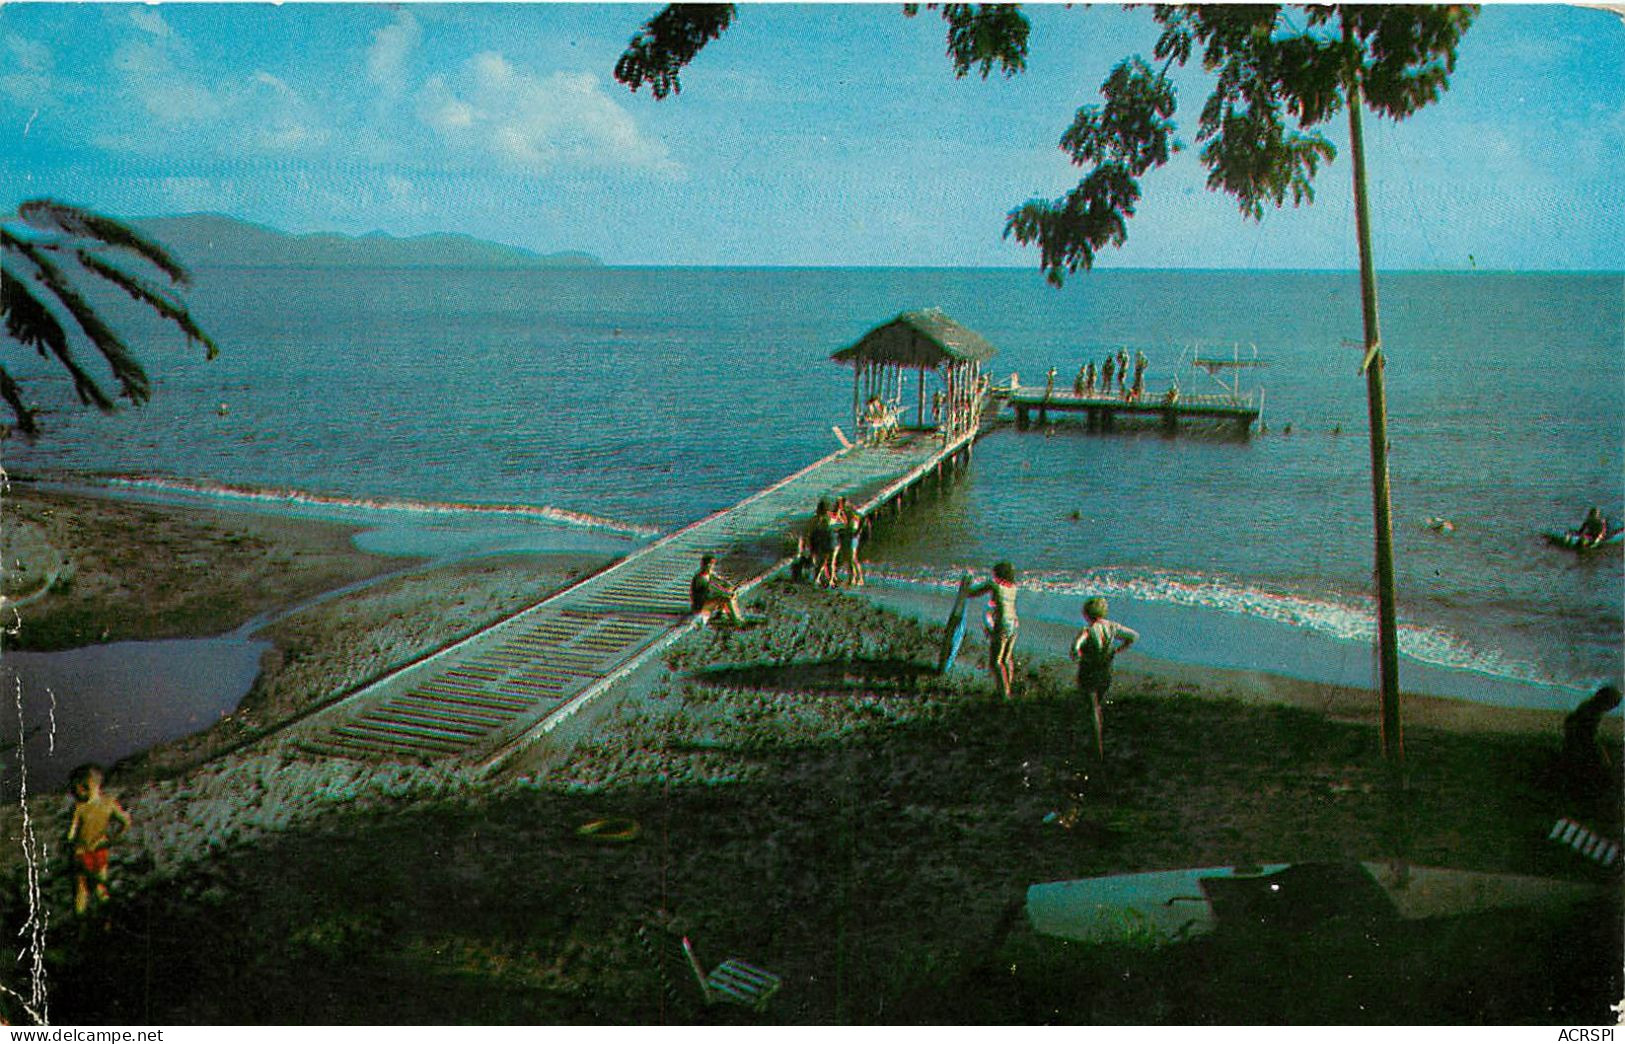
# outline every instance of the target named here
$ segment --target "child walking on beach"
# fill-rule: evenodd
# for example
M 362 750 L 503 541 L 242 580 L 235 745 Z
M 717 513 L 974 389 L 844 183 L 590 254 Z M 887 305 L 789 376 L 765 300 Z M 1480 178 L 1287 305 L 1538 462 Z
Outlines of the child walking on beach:
M 110 897 L 108 882 L 108 857 L 111 843 L 131 828 L 131 818 L 116 799 L 102 792 L 103 772 L 97 765 L 83 765 L 70 775 L 70 786 L 75 802 L 67 835 L 68 842 L 73 845 L 75 896 L 75 913 L 82 916 L 88 912 L 93 889 L 97 902 L 106 902 Z M 111 829 L 115 822 L 118 826 L 116 833 Z
M 986 593 L 991 594 L 988 668 L 1005 700 L 1011 699 L 1014 669 L 1013 664 L 1013 650 L 1019 625 L 1016 610 L 1017 586 L 1013 566 L 1007 562 L 999 562 L 993 567 L 993 579 L 966 589 L 967 598 Z
M 1134 630 L 1107 618 L 1108 606 L 1106 599 L 1097 596 L 1087 599 L 1082 609 L 1086 624 L 1073 644 L 1070 657 L 1078 663 L 1077 682 L 1080 693 L 1088 695 L 1092 702 L 1098 756 L 1103 759 L 1103 708 L 1110 685 L 1113 661 L 1116 655 L 1130 647 L 1140 636 Z

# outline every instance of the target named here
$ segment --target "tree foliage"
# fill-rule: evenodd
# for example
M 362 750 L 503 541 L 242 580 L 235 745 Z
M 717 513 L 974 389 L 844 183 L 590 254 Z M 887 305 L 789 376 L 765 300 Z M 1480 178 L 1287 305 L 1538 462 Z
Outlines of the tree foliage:
M 996 64 L 1009 77 L 1025 69 L 1030 24 L 1017 5 L 999 4 L 944 4 L 939 9 L 949 27 L 947 52 L 957 76 L 962 78 L 978 65 L 981 78 L 986 79 Z M 904 4 L 904 14 L 909 17 L 917 16 L 921 4 Z M 938 5 L 926 4 L 927 9 L 937 9 Z
M 81 403 L 111 412 L 120 397 L 138 405 L 151 397 L 150 379 L 123 338 L 102 317 L 76 285 L 87 276 L 111 285 L 180 329 L 190 343 L 202 344 L 211 359 L 218 353 L 217 345 L 195 322 L 176 290 L 189 284 L 188 271 L 166 251 L 121 222 L 84 209 L 43 198 L 22 203 L 14 217 L 0 223 L 0 313 L 8 339 L 58 363 L 68 374 Z M 0 396 L 14 416 L 18 430 L 31 436 L 38 433 L 37 411 L 25 402 L 22 387 L 4 366 L 0 364 Z M 75 349 L 88 344 L 101 358 L 117 390 L 111 393 L 81 361 Z M 170 287 L 155 282 L 141 269 L 156 270 Z
M 634 91 L 647 83 L 657 100 L 681 92 L 679 74 L 708 43 L 718 38 L 732 23 L 736 13 L 736 4 L 672 4 L 643 26 L 615 65 L 614 77 Z M 1029 24 L 1016 5 L 982 4 L 941 4 L 940 11 L 949 28 L 947 51 L 957 76 L 963 77 L 977 67 L 984 80 L 996 65 L 1008 76 L 1025 69 Z M 921 4 L 904 4 L 904 13 L 911 18 L 919 12 Z M 939 9 L 937 4 L 926 4 L 928 9 Z
M 1313 183 L 1321 165 L 1336 157 L 1334 145 L 1316 129 L 1346 109 L 1351 85 L 1358 85 L 1364 104 L 1380 115 L 1401 120 L 1440 98 L 1455 67 L 1457 45 L 1477 14 L 1474 5 L 1154 5 L 1151 15 L 1161 31 L 1152 50 L 1156 65 L 1136 54 L 1116 64 L 1101 88 L 1103 103 L 1080 107 L 1059 146 L 1086 174 L 1060 199 L 1034 199 L 1008 212 L 1004 234 L 1040 249 L 1040 264 L 1050 282 L 1060 286 L 1066 273 L 1091 268 L 1100 250 L 1126 243 L 1127 225 L 1141 198 L 1140 180 L 1183 148 L 1175 137 L 1177 96 L 1169 71 L 1197 60 L 1215 83 L 1197 119 L 1195 141 L 1210 189 L 1232 195 L 1245 217 L 1261 221 L 1265 208 L 1313 202 Z M 672 5 L 645 25 L 616 66 L 616 78 L 634 89 L 648 82 L 658 99 L 678 90 L 677 73 L 732 22 L 733 5 Z M 1008 76 L 1025 69 L 1030 24 L 1015 4 L 944 4 L 939 10 L 949 26 L 947 54 L 958 77 L 977 69 L 985 79 L 996 65 Z M 906 4 L 904 14 L 917 15 L 920 4 Z
M 655 98 L 662 99 L 681 90 L 679 72 L 711 41 L 719 37 L 732 23 L 735 13 L 734 4 L 673 4 L 651 19 L 633 39 L 617 63 L 614 72 L 615 78 L 635 90 L 647 82 Z
M 1343 111 L 1355 83 L 1372 111 L 1400 120 L 1440 98 L 1454 69 L 1458 43 L 1476 15 L 1475 6 L 1407 6 L 1159 5 L 1152 14 L 1161 31 L 1153 50 L 1159 69 L 1135 55 L 1116 65 L 1102 89 L 1105 105 L 1083 107 L 1060 142 L 1075 164 L 1091 168 L 1076 187 L 1058 200 L 1032 200 L 1008 214 L 1006 235 L 1040 247 L 1042 267 L 1051 283 L 1061 285 L 1065 273 L 1091 268 L 1101 247 L 1121 245 L 1140 195 L 1139 178 L 1168 161 L 1176 92 L 1167 72 L 1199 56 L 1202 68 L 1214 76 L 1214 86 L 1201 111 L 1195 139 L 1210 189 L 1234 196 L 1244 216 L 1261 221 L 1265 207 L 1313 202 L 1313 181 L 1321 164 L 1335 159 L 1336 148 L 1315 129 Z

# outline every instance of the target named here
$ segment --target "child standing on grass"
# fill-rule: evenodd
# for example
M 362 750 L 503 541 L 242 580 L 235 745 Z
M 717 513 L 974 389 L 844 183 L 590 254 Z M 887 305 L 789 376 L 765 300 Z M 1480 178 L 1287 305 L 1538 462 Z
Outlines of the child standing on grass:
M 108 859 L 111 843 L 130 829 L 131 818 L 116 799 L 102 792 L 103 772 L 97 765 L 84 765 L 74 770 L 70 778 L 70 788 L 75 800 L 67 838 L 73 849 L 75 886 L 75 914 L 84 916 L 89 908 L 93 889 L 97 902 L 106 902 L 110 897 L 108 882 Z M 115 822 L 118 826 L 116 833 L 111 830 Z
M 1106 599 L 1096 596 L 1085 601 L 1083 608 L 1086 625 L 1073 644 L 1070 657 L 1078 663 L 1077 684 L 1081 694 L 1087 694 L 1092 702 L 1098 756 L 1103 759 L 1103 708 L 1110 685 L 1113 661 L 1116 655 L 1130 647 L 1139 637 L 1136 631 L 1107 618 L 1108 606 Z

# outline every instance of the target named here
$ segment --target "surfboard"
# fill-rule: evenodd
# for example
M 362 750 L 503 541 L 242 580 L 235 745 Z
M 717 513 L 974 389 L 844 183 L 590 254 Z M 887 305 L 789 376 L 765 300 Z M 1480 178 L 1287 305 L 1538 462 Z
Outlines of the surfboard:
M 1615 529 L 1609 531 L 1601 541 L 1588 544 L 1582 543 L 1576 531 L 1556 532 L 1547 532 L 1542 535 L 1551 545 L 1582 553 L 1607 548 L 1625 546 L 1625 529 Z
M 965 636 L 969 615 L 966 610 L 967 590 L 970 585 L 970 573 L 964 573 L 958 587 L 953 607 L 947 621 L 939 658 L 939 673 L 944 673 L 953 665 Z

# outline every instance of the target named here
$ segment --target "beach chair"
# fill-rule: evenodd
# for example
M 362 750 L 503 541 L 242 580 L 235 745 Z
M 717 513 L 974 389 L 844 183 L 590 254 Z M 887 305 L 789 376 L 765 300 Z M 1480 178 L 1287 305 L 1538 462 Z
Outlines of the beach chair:
M 1563 818 L 1556 821 L 1547 839 L 1568 846 L 1583 857 L 1591 860 L 1605 867 L 1613 867 L 1622 854 L 1620 844 L 1593 832 L 1572 818 Z
M 748 1007 L 758 1012 L 764 1011 L 768 1002 L 781 986 L 780 977 L 735 957 L 730 957 L 707 974 L 699 960 L 689 939 L 684 936 L 682 946 L 699 984 L 706 1003 L 730 1003 Z

